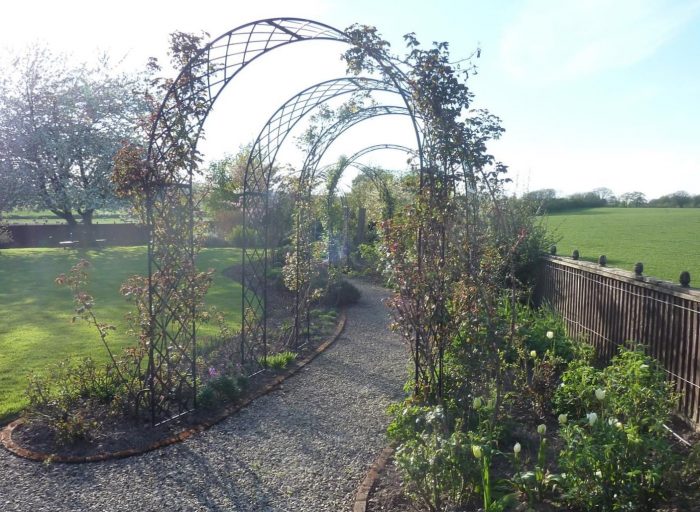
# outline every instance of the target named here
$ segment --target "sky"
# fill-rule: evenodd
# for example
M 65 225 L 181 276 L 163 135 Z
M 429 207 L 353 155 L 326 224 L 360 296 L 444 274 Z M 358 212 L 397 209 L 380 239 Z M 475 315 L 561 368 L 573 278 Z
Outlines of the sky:
M 414 32 L 420 42 L 447 41 L 454 61 L 468 57 L 479 47 L 478 73 L 468 79 L 475 96 L 474 107 L 483 108 L 500 117 L 506 131 L 501 139 L 490 144 L 489 152 L 509 166 L 513 191 L 519 193 L 552 187 L 561 196 L 606 186 L 617 194 L 641 190 L 649 199 L 681 190 L 700 195 L 700 0 L 423 0 L 268 0 L 242 1 L 123 0 L 116 2 L 34 0 L 4 4 L 0 22 L 0 50 L 17 49 L 38 40 L 57 51 L 72 53 L 76 59 L 93 59 L 102 50 L 121 60 L 125 67 L 142 68 L 149 55 L 165 59 L 168 34 L 175 30 L 208 32 L 212 38 L 248 22 L 263 18 L 288 16 L 313 19 L 342 29 L 354 23 L 375 25 L 396 53 L 403 53 L 403 33 Z M 268 118 L 288 98 L 318 81 L 344 76 L 339 43 L 315 42 L 272 52 L 234 80 L 216 104 L 206 126 L 207 138 L 202 148 L 208 160 L 219 158 L 254 139 Z M 349 130 L 328 156 L 331 160 L 375 143 L 411 143 L 405 120 L 386 118 Z M 397 156 L 373 154 L 381 165 L 398 165 Z M 280 158 L 298 159 L 292 148 Z

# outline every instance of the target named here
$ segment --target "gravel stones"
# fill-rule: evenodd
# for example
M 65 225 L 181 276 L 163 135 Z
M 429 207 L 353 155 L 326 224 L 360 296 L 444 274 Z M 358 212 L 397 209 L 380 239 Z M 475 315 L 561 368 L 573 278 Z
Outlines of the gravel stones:
M 380 287 L 362 282 L 355 282 L 362 293 L 361 302 L 347 310 L 348 320 L 345 332 L 337 342 L 297 375 L 287 380 L 281 389 L 258 399 L 249 406 L 210 429 L 179 444 L 131 458 L 86 464 L 43 464 L 27 461 L 0 449 L 0 508 L 4 511 L 117 510 L 260 511 L 337 511 L 350 509 L 355 491 L 369 467 L 386 443 L 384 434 L 388 420 L 385 407 L 403 396 L 402 386 L 407 376 L 408 353 L 401 340 L 388 330 L 389 312 L 381 302 L 389 293 Z

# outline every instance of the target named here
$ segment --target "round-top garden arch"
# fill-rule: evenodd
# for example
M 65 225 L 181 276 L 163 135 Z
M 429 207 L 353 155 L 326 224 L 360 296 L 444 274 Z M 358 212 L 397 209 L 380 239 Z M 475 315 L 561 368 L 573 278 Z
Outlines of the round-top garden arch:
M 152 124 L 148 146 L 146 174 L 143 180 L 146 194 L 146 218 L 149 235 L 148 248 L 148 368 L 144 390 L 153 423 L 174 418 L 196 407 L 197 383 L 197 355 L 196 332 L 199 282 L 195 268 L 195 210 L 193 184 L 199 158 L 197 147 L 205 122 L 218 97 L 243 68 L 274 49 L 298 42 L 314 40 L 336 41 L 350 45 L 354 44 L 348 33 L 315 21 L 297 18 L 270 18 L 245 24 L 218 37 L 193 55 L 169 88 Z M 267 208 L 269 192 L 269 174 L 276 152 L 252 151 L 244 182 L 244 215 L 248 219 Z M 264 289 L 265 273 L 254 270 L 256 278 L 249 280 L 244 266 L 244 290 L 247 282 L 250 291 L 244 299 L 243 330 L 249 341 L 264 335 L 265 318 L 258 305 L 264 304 L 264 293 L 255 282 L 261 275 Z M 421 139 L 412 99 L 401 83 L 403 74 L 386 55 L 372 54 L 381 70 L 392 70 L 385 82 L 385 90 L 392 89 L 401 96 L 403 113 L 410 116 L 416 134 L 418 156 L 422 160 Z M 253 247 L 244 257 L 244 265 L 251 267 L 267 261 L 267 242 L 260 253 Z M 282 116 L 271 139 L 285 136 L 291 127 Z M 325 148 L 350 125 L 336 129 L 337 134 L 326 141 Z M 378 107 L 375 112 L 391 113 L 392 107 Z M 310 167 L 318 166 L 318 158 Z
M 266 306 L 268 249 L 270 245 L 268 234 L 268 214 L 270 194 L 270 179 L 277 155 L 290 132 L 302 119 L 330 101 L 341 96 L 376 91 L 401 94 L 395 86 L 384 81 L 369 78 L 344 77 L 321 82 L 309 87 L 286 101 L 269 119 L 254 142 L 249 155 L 244 181 L 243 210 L 244 214 L 243 281 L 241 359 L 247 354 L 265 357 L 267 348 Z M 325 127 L 308 149 L 306 158 L 300 169 L 298 180 L 299 190 L 308 199 L 314 186 L 320 160 L 332 143 L 351 127 L 363 121 L 385 115 L 409 115 L 408 108 L 392 105 L 372 105 L 349 112 L 331 125 Z M 302 317 L 306 318 L 306 332 L 308 338 L 308 286 L 304 286 L 302 291 L 298 285 L 295 293 L 293 339 L 296 344 L 301 333 Z M 310 233 L 301 233 L 302 243 L 297 240 L 296 255 L 297 266 L 309 259 L 307 248 L 310 242 Z M 312 219 L 298 218 L 297 228 Z M 262 238 L 263 243 L 253 243 Z

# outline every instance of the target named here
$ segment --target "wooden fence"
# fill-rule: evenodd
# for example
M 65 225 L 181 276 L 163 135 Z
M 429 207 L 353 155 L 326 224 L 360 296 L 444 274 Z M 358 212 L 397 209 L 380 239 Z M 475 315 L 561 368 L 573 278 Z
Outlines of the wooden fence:
M 550 304 L 564 319 L 571 335 L 583 337 L 593 344 L 602 360 L 607 362 L 616 354 L 618 346 L 629 340 L 645 344 L 648 353 L 660 361 L 681 397 L 678 407 L 680 413 L 698 429 L 700 425 L 700 290 L 695 290 L 648 278 L 636 276 L 632 273 L 562 257 L 544 256 L 539 269 L 536 296 L 537 302 Z

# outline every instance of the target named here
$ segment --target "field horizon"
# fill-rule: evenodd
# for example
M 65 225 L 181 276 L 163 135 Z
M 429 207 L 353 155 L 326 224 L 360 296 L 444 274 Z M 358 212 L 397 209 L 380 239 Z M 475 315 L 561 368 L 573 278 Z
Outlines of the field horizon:
M 581 260 L 597 262 L 600 255 L 606 255 L 609 266 L 631 271 L 637 261 L 644 264 L 644 275 L 677 283 L 679 275 L 683 270 L 691 273 L 691 287 L 696 287 L 700 281 L 700 209 L 690 208 L 591 208 L 550 214 L 542 218 L 549 233 L 556 239 L 557 255 L 570 256 L 575 249 L 579 250 Z

